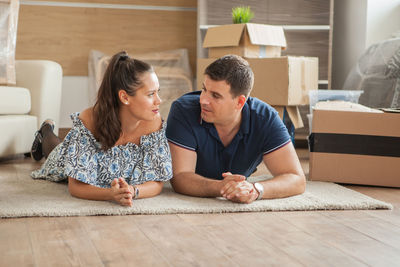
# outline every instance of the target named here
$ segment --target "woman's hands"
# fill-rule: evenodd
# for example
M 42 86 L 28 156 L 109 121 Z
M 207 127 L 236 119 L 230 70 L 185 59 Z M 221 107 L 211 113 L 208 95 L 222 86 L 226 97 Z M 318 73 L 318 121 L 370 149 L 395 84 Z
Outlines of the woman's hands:
M 134 196 L 134 194 L 131 190 L 131 188 L 128 184 L 123 178 L 118 178 L 120 179 L 114 179 L 111 184 L 111 194 L 112 200 L 113 200 L 123 206 L 132 206 L 132 200 Z

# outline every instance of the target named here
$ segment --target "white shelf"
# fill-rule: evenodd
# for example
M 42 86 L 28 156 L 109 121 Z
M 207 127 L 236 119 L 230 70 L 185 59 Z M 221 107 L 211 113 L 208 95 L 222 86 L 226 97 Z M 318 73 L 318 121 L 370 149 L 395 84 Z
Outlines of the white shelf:
M 330 25 L 283 25 L 281 26 L 285 29 L 283 30 L 300 30 L 298 31 L 305 30 L 330 30 Z
M 317 31 L 324 30 L 330 30 L 330 25 L 273 25 L 276 26 L 282 26 L 284 30 L 296 30 L 300 31 L 307 30 L 305 31 L 314 30 L 319 30 Z M 200 30 L 206 30 L 213 27 L 219 26 L 221 25 L 200 25 Z

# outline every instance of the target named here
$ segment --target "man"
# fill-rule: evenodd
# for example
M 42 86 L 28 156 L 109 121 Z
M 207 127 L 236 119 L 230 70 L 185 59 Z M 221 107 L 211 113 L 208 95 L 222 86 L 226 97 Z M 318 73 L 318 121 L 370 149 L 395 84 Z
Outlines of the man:
M 234 202 L 249 203 L 259 199 L 280 198 L 303 193 L 305 189 L 305 177 L 296 153 L 286 128 L 275 110 L 265 103 L 255 98 L 249 97 L 254 81 L 254 75 L 248 63 L 243 58 L 233 55 L 227 55 L 213 62 L 206 68 L 202 91 L 185 94 L 173 103 L 169 115 L 166 133 L 170 146 L 173 165 L 173 178 L 171 182 L 175 191 L 182 194 L 201 197 L 223 197 Z M 246 181 L 246 177 L 251 175 L 262 160 L 274 177 L 268 180 L 253 184 Z

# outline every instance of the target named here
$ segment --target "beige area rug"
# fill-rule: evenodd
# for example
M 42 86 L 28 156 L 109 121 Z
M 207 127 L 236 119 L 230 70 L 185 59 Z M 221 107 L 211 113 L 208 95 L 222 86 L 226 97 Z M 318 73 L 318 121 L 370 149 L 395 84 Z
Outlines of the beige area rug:
M 28 173 L 21 174 L 12 179 L 7 175 L 0 175 L 0 217 L 64 216 L 107 215 L 152 214 L 200 213 L 246 212 L 277 211 L 320 210 L 380 209 L 392 209 L 392 205 L 375 199 L 333 183 L 308 181 L 306 192 L 302 195 L 281 199 L 256 201 L 250 204 L 241 204 L 233 203 L 222 198 L 200 198 L 181 195 L 174 192 L 168 182 L 163 191 L 159 196 L 152 198 L 135 200 L 133 207 L 123 207 L 111 202 L 103 201 L 91 201 L 74 198 L 69 194 L 66 183 L 56 183 L 43 180 L 33 180 Z M 263 177 L 250 177 L 251 181 L 258 180 Z

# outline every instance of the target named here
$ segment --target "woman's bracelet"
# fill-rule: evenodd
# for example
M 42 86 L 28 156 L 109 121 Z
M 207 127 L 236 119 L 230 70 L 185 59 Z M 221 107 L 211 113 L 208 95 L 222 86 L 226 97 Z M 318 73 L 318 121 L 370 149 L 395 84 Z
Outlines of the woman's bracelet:
M 139 198 L 139 188 L 136 186 L 132 186 L 133 188 L 134 194 L 133 199 L 135 199 Z

